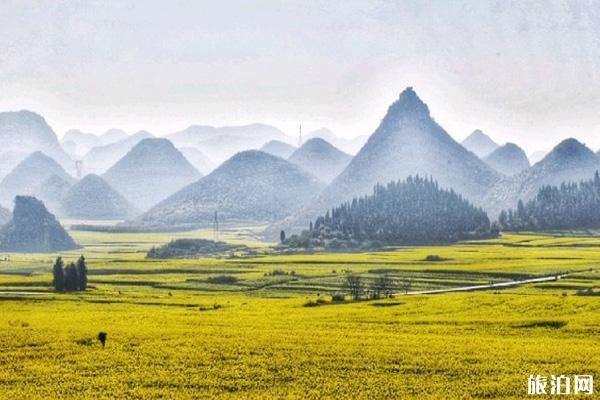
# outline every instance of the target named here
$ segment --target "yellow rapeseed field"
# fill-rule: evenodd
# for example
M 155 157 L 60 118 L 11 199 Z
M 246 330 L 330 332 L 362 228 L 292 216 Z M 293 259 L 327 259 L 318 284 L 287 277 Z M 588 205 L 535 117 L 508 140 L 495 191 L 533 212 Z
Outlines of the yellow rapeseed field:
M 419 398 L 426 399 L 527 398 L 527 379 L 530 374 L 600 374 L 600 297 L 577 295 L 586 289 L 599 290 L 600 239 L 591 235 L 573 236 L 509 235 L 497 240 L 459 244 L 455 246 L 394 249 L 387 251 L 355 254 L 265 255 L 250 259 L 146 260 L 143 253 L 152 245 L 170 240 L 170 235 L 71 233 L 84 247 L 81 251 L 62 254 L 68 261 L 84 253 L 89 260 L 90 290 L 79 294 L 55 294 L 50 291 L 52 255 L 10 255 L 0 263 L 0 363 L 0 399 L 72 399 L 303 398 Z M 507 280 L 571 271 L 568 279 L 504 290 L 415 296 L 397 296 L 393 299 L 332 303 L 330 294 L 339 292 L 345 273 L 351 270 L 367 281 L 384 272 L 398 279 L 411 279 L 414 289 L 440 288 Z M 236 277 L 237 282 L 221 285 L 207 282 L 208 277 L 223 274 Z M 104 350 L 96 338 L 101 330 L 109 335 Z M 425 262 L 426 255 L 440 255 L 442 262 Z M 306 308 L 307 301 L 321 298 L 321 305 Z M 202 237 L 205 231 L 179 236 Z

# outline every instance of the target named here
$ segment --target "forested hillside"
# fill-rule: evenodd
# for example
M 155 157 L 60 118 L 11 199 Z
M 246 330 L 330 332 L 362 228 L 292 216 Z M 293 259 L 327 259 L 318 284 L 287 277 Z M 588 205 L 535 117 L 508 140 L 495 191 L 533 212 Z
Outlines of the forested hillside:
M 516 231 L 529 231 L 567 229 L 585 229 L 600 228 L 600 176 L 597 171 L 593 179 L 576 183 L 563 183 L 560 187 L 547 185 L 541 188 L 535 198 L 527 202 L 519 201 L 516 211 L 512 209 L 500 213 L 499 224 L 503 230 Z
M 494 234 L 487 215 L 483 210 L 475 207 L 455 192 L 441 189 L 435 181 L 418 177 L 408 177 L 405 181 L 390 182 L 386 186 L 376 185 L 372 195 L 356 198 L 337 207 L 319 217 L 300 236 L 294 235 L 283 242 L 293 247 L 314 247 L 358 249 L 392 245 L 444 243 L 467 239 L 486 237 Z

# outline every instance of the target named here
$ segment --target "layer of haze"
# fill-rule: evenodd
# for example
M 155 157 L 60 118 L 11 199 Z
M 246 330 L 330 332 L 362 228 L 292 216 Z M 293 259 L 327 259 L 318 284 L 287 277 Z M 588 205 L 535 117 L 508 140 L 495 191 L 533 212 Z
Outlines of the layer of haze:
M 59 134 L 72 127 L 98 133 L 114 126 L 131 131 L 143 129 L 162 135 L 195 124 L 231 125 L 254 122 L 274 124 L 294 136 L 300 121 L 308 130 L 326 126 L 345 137 L 371 133 L 402 88 L 413 85 L 436 119 L 458 140 L 479 127 L 500 142 L 515 141 L 530 150 L 547 149 L 564 137 L 575 136 L 594 148 L 600 147 L 600 3 L 592 1 L 380 1 L 230 1 L 210 2 L 188 1 L 59 1 L 53 2 L 8 0 L 0 3 L 0 110 L 30 109 L 43 114 Z

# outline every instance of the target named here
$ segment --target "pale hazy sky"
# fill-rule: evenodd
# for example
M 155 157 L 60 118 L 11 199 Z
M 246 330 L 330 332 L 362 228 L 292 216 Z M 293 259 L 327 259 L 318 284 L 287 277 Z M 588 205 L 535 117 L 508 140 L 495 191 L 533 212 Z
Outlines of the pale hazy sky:
M 0 4 L 0 110 L 30 109 L 43 114 L 60 136 L 69 127 L 98 133 L 115 126 L 130 131 L 145 129 L 161 135 L 195 124 L 229 125 L 256 122 L 270 123 L 295 136 L 298 122 L 308 130 L 326 126 L 343 137 L 372 133 L 389 105 L 406 86 L 412 86 L 429 106 L 435 119 L 459 140 L 478 127 L 500 142 L 515 141 L 530 151 L 549 148 L 565 137 L 575 136 L 595 149 L 600 148 L 600 1 L 365 1 L 39 1 L 3 0 Z

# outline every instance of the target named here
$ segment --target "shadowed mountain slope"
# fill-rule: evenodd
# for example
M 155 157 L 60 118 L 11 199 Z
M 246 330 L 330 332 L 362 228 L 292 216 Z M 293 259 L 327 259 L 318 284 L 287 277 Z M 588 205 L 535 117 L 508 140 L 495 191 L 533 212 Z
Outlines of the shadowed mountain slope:
M 504 209 L 515 208 L 519 200 L 527 201 L 533 198 L 542 186 L 548 185 L 559 186 L 565 182 L 577 182 L 591 179 L 600 167 L 600 159 L 594 152 L 581 143 L 574 139 L 567 139 L 558 145 L 543 159 L 532 167 L 512 177 L 508 177 L 501 180 L 489 191 L 484 201 L 492 219 L 498 216 L 499 212 Z
M 129 202 L 103 179 L 95 174 L 88 175 L 71 187 L 64 197 L 61 203 L 62 215 L 71 218 L 95 220 L 113 220 L 126 219 L 135 216 L 137 212 L 134 206 Z
M 513 176 L 529 168 L 530 164 L 525 152 L 518 146 L 512 143 L 508 143 L 491 152 L 491 154 L 484 158 L 485 162 L 497 171 L 508 176 Z
M 43 185 L 53 174 L 68 183 L 73 183 L 74 179 L 62 168 L 60 164 L 50 157 L 38 151 L 31 154 L 17 165 L 0 183 L 0 201 L 4 204 L 11 204 L 16 195 L 37 195 L 43 189 Z
M 224 163 L 209 175 L 190 185 L 170 197 L 136 220 L 134 224 L 150 225 L 181 226 L 189 225 L 212 226 L 215 210 L 222 224 L 235 223 L 275 221 L 289 215 L 305 205 L 317 195 L 324 185 L 316 178 L 289 162 L 278 157 L 260 151 L 252 150 L 239 153 Z
M 381 123 L 358 154 L 352 160 L 342 173 L 325 189 L 315 202 L 295 216 L 283 222 L 280 226 L 292 229 L 305 228 L 309 221 L 329 209 L 353 198 L 369 194 L 375 185 L 404 179 L 412 175 L 431 177 L 439 183 L 440 187 L 454 190 L 476 204 L 480 204 L 484 195 L 501 176 L 476 156 L 451 138 L 448 133 L 433 120 L 426 104 L 422 102 L 412 88 L 407 88 L 389 108 Z
M 0 251 L 21 252 L 51 252 L 71 250 L 78 247 L 73 240 L 52 214 L 48 212 L 43 203 L 34 197 L 24 196 L 16 196 L 15 203 L 11 221 L 0 229 Z
M 329 183 L 343 171 L 352 159 L 352 156 L 339 150 L 326 141 L 320 138 L 313 138 L 306 142 L 289 157 L 289 161 L 315 176 L 324 182 Z
M 162 138 L 154 138 L 152 139 L 145 139 L 140 142 L 103 175 L 104 179 L 138 209 L 142 211 L 146 210 L 202 176 L 169 140 Z

